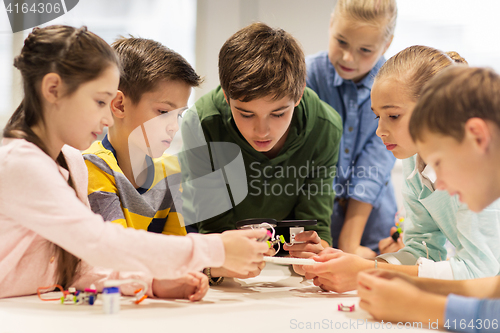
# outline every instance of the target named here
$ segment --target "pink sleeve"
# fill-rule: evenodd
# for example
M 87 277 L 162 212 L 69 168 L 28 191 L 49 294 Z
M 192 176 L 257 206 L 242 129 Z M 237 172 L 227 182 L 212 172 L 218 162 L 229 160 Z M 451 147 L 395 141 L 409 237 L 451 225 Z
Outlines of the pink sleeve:
M 224 250 L 221 238 L 217 235 L 206 235 L 190 234 L 186 236 L 169 236 L 151 233 L 142 230 L 128 229 L 113 223 L 105 223 L 101 216 L 95 214 L 78 199 L 74 191 L 60 174 L 57 166 L 51 158 L 33 145 L 26 143 L 15 148 L 15 155 L 11 151 L 0 163 L 0 202 L 3 210 L 1 214 L 7 218 L 3 222 L 5 228 L 16 228 L 23 227 L 60 246 L 69 252 L 82 259 L 92 266 L 108 268 L 117 271 L 138 271 L 159 279 L 176 279 L 191 271 L 198 271 L 207 266 L 218 267 L 224 263 Z

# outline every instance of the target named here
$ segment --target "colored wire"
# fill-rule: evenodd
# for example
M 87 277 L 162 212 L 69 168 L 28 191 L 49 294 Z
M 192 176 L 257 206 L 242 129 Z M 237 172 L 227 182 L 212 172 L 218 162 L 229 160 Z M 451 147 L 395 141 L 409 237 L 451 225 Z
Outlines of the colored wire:
M 47 292 L 55 290 L 56 288 L 60 290 L 62 293 L 64 298 L 68 293 L 69 295 L 69 292 L 64 290 L 62 286 L 55 284 L 57 285 L 53 285 L 45 287 L 41 287 L 37 288 L 37 294 L 40 300 L 45 301 L 57 301 L 61 300 L 61 297 L 55 298 L 46 298 L 42 297 L 41 292 L 45 290 Z

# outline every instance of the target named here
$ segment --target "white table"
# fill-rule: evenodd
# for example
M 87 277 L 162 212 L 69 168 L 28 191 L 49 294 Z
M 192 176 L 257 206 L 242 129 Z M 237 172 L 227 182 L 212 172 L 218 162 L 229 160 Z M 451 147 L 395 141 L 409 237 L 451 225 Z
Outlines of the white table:
M 13 298 L 0 300 L 0 333 L 23 332 L 62 332 L 66 333 L 91 332 L 129 332 L 133 333 L 152 332 L 269 332 L 273 333 L 290 332 L 404 332 L 410 330 L 414 332 L 429 332 L 434 330 L 407 328 L 402 325 L 398 328 L 396 323 L 382 325 L 370 319 L 369 314 L 359 308 L 359 299 L 355 292 L 344 294 L 323 292 L 310 281 L 291 273 L 288 266 L 268 264 L 259 277 L 245 280 L 229 280 L 217 287 L 212 287 L 202 301 L 194 303 L 182 300 L 163 300 L 147 299 L 140 305 L 131 304 L 131 298 L 123 297 L 119 314 L 109 315 L 103 314 L 100 299 L 94 306 L 82 305 L 63 305 L 58 302 L 42 302 L 35 296 Z M 356 306 L 355 312 L 339 312 L 337 308 L 339 303 Z M 422 323 L 426 328 L 429 323 Z

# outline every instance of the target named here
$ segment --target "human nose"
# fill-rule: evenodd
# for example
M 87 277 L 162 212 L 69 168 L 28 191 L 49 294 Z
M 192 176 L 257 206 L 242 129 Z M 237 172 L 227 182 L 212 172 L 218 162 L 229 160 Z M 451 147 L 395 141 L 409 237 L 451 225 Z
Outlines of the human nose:
M 173 116 L 171 120 L 170 118 L 167 123 L 167 127 L 166 128 L 167 132 L 170 132 L 174 134 L 179 130 L 179 123 L 181 119 L 180 116 L 180 114 L 176 112 L 173 112 L 172 115 Z
M 376 130 L 376 135 L 381 138 L 387 136 L 388 134 L 387 128 L 385 127 L 385 123 L 380 119 L 379 118 L 378 125 L 378 126 Z
M 267 123 L 264 119 L 260 120 L 257 120 L 255 126 L 254 125 L 254 130 L 258 137 L 261 138 L 265 138 L 269 133 L 269 127 Z
M 101 122 L 103 125 L 104 126 L 110 127 L 114 125 L 114 121 L 111 110 L 111 107 L 107 108 L 104 115 L 101 120 Z
M 343 61 L 349 63 L 349 62 L 353 62 L 354 60 L 354 58 L 352 52 L 349 50 L 344 50 L 343 57 Z

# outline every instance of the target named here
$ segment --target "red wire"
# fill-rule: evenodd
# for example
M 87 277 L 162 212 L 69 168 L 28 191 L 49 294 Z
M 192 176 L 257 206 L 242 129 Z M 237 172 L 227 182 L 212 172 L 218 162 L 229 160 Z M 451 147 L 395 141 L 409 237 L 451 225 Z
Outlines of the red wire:
M 69 292 L 64 290 L 62 286 L 55 284 L 57 285 L 53 285 L 46 287 L 41 287 L 37 288 L 37 293 L 40 300 L 45 301 L 53 301 L 60 300 L 60 298 L 50 299 L 46 298 L 42 298 L 41 293 L 41 291 L 45 290 L 47 291 L 52 290 L 56 288 L 60 290 L 63 294 L 63 296 L 65 296 L 70 293 Z

